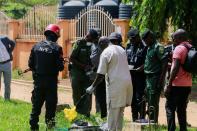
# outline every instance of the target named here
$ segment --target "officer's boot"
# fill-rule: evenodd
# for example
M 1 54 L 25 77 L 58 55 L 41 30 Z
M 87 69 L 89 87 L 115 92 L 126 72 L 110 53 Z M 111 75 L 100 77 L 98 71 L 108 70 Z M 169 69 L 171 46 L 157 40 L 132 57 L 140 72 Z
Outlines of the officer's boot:
M 31 127 L 30 130 L 33 131 L 39 131 L 39 127 Z
M 30 119 L 30 130 L 33 131 L 39 131 L 39 125 L 36 123 L 38 122 L 32 119 Z

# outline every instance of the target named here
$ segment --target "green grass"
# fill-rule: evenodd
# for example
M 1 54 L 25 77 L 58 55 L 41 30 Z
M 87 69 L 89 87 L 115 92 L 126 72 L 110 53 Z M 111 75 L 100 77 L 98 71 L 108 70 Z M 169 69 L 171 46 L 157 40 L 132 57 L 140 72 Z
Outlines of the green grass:
M 197 85 L 197 75 L 193 75 L 193 79 L 192 77 L 193 81 L 193 85 Z
M 17 100 L 5 101 L 1 98 L 0 99 L 0 131 L 29 131 L 29 115 L 31 111 L 31 104 Z M 64 114 L 63 111 L 61 112 L 56 113 L 56 125 L 57 129 L 65 129 L 70 127 L 72 123 L 71 123 L 64 118 Z M 89 122 L 90 123 L 93 125 L 98 125 L 104 121 L 101 118 L 100 120 L 99 114 L 94 114 L 96 115 L 93 115 L 89 118 L 79 115 L 77 119 L 78 119 Z M 45 131 L 46 129 L 45 123 L 44 120 L 44 114 L 41 114 L 40 117 L 39 126 L 40 124 L 40 131 Z M 165 131 L 167 130 L 166 126 L 158 126 L 156 129 L 160 131 Z M 197 129 L 191 128 L 189 128 L 188 131 L 197 131 Z M 143 130 L 148 131 L 149 131 L 149 128 L 147 127 Z M 154 127 L 151 127 L 152 130 L 154 130 Z
M 27 131 L 29 129 L 28 127 L 29 113 L 30 115 L 31 106 L 30 104 L 18 101 L 4 101 L 4 100 L 0 98 L 0 131 L 21 131 L 21 129 L 25 131 Z
M 144 129 L 144 131 L 167 131 L 167 126 L 163 125 L 153 125 L 151 126 L 146 126 Z M 188 131 L 197 131 L 197 128 L 188 128 Z M 179 129 L 177 126 L 176 131 L 179 131 Z
M 31 104 L 17 100 L 5 101 L 1 98 L 0 99 L 0 131 L 29 131 L 29 117 L 31 110 Z M 71 123 L 67 120 L 64 118 L 64 114 L 63 111 L 61 112 L 56 113 L 56 124 L 57 128 L 66 128 L 70 127 L 72 123 Z M 99 117 L 98 113 L 97 115 L 93 115 L 89 118 L 87 118 L 81 115 L 79 115 L 77 119 L 78 119 L 89 122 L 90 123 L 93 125 L 97 125 L 101 122 L 103 122 Z M 44 113 L 40 115 L 40 119 L 39 123 L 40 127 L 40 131 L 44 131 L 46 130 L 46 126 L 44 120 Z
M 12 73 L 12 79 L 16 79 L 25 80 L 32 81 L 33 79 L 32 80 L 32 75 L 31 71 L 28 72 L 21 75 L 20 76 L 18 72 L 22 72 L 22 70 L 18 68 L 17 68 L 13 70 Z

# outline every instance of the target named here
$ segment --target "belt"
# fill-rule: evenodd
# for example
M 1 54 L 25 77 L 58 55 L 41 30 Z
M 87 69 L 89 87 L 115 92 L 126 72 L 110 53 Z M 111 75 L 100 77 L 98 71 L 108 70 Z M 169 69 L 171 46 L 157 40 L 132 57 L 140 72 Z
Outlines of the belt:
M 0 64 L 4 64 L 10 61 L 11 60 L 5 60 L 7 61 L 0 62 Z

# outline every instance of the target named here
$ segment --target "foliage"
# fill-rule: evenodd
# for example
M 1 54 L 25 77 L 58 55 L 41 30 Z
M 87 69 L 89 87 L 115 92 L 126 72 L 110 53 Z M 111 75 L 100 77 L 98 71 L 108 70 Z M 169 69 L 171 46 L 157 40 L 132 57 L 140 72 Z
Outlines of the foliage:
M 189 32 L 189 36 L 193 43 L 196 43 L 197 39 L 197 31 L 196 33 L 197 27 L 197 20 L 196 13 L 197 15 L 197 10 L 196 5 L 197 7 L 197 1 L 195 0 L 123 0 L 123 2 L 128 2 L 133 1 L 134 5 L 134 13 L 132 21 L 132 25 L 135 26 L 141 30 L 143 30 L 146 28 L 148 28 L 156 32 L 157 31 L 161 33 L 163 35 L 167 29 L 168 25 L 169 24 L 173 26 L 174 30 L 179 28 L 183 28 Z
M 57 4 L 58 0 L 0 0 L 0 10 L 4 11 L 9 17 L 16 19 L 18 19 L 25 15 L 26 12 L 34 6 L 37 5 L 53 5 Z
M 193 85 L 197 85 L 197 75 L 195 73 L 192 78 L 193 80 Z
M 18 3 L 13 3 L 9 2 L 5 4 L 1 9 L 2 10 L 10 17 L 16 19 L 17 19 L 24 15 L 26 12 L 28 8 L 28 7 L 25 6 L 25 5 Z

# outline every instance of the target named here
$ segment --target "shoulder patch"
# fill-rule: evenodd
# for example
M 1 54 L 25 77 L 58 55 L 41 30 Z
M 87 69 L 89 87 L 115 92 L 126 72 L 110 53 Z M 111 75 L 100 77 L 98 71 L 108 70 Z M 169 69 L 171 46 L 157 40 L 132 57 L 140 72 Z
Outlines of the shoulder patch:
M 72 48 L 75 49 L 78 47 L 78 43 L 76 41 L 74 44 L 73 42 Z
M 163 54 L 164 52 L 164 47 L 163 46 L 159 46 L 159 53 Z

